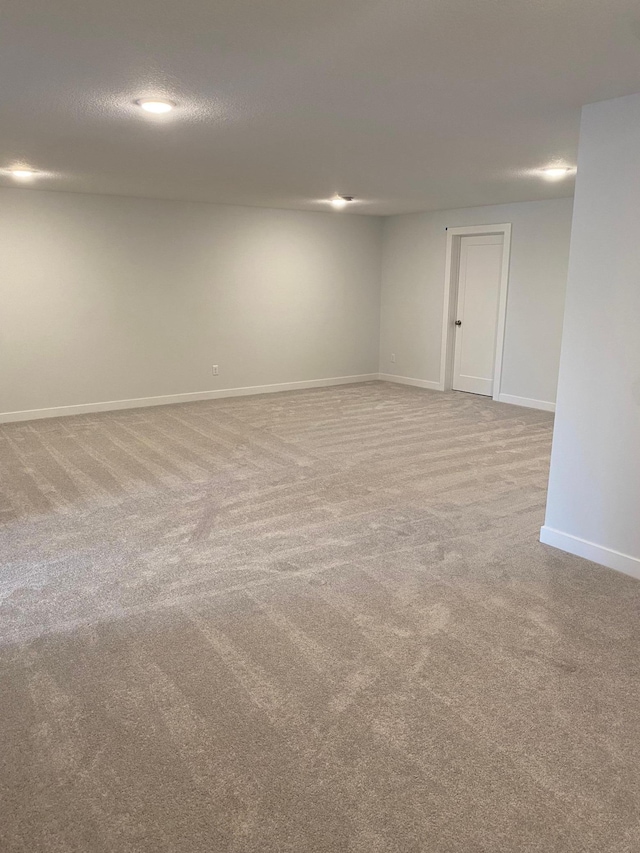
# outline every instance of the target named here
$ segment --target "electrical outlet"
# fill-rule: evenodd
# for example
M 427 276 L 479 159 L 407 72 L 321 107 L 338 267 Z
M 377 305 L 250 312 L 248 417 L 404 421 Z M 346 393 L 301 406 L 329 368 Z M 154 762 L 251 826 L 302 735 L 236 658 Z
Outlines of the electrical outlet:
M 218 365 L 213 365 L 212 368 L 212 372 L 214 376 L 218 376 L 219 374 L 219 369 Z
M 391 363 L 396 363 L 396 357 L 395 353 L 391 353 L 391 359 L 390 357 Z

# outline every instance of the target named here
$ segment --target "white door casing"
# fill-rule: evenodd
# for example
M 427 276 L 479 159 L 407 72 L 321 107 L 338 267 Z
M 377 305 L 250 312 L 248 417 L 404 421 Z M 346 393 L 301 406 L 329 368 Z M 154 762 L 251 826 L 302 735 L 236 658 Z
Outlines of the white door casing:
M 446 241 L 445 285 L 443 315 L 440 376 L 438 387 L 442 390 L 452 390 L 453 384 L 457 336 L 455 321 L 462 318 L 458 316 L 458 295 L 462 242 L 465 237 L 497 237 L 503 245 L 485 249 L 484 254 L 491 255 L 501 249 L 501 259 L 499 271 L 498 297 L 494 339 L 493 374 L 486 370 L 471 368 L 465 361 L 464 346 L 460 354 L 459 376 L 475 377 L 492 380 L 491 391 L 487 384 L 475 387 L 475 393 L 490 394 L 494 400 L 499 399 L 501 390 L 503 352 L 506 320 L 510 259 L 511 223 L 448 227 Z M 466 261 L 481 267 L 476 258 L 470 258 L 468 248 L 471 244 L 467 242 Z M 473 354 L 473 342 L 471 332 L 467 338 Z M 472 249 L 471 255 L 482 255 L 483 251 Z M 487 310 L 489 299 L 482 309 Z M 464 338 L 458 343 L 462 348 Z M 455 386 L 462 386 L 459 380 Z M 474 289 L 472 285 L 469 296 Z
M 454 364 L 452 382 L 452 389 L 490 396 L 493 394 L 496 334 L 497 329 L 503 243 L 503 234 L 485 234 L 474 236 L 463 236 L 460 241 L 456 318 L 455 325 Z

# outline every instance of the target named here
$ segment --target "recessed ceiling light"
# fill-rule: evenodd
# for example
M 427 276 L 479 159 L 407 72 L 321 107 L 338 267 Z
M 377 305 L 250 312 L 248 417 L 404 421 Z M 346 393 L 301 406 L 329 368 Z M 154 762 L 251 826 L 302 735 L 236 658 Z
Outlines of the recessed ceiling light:
M 342 209 L 347 206 L 348 202 L 349 203 L 355 200 L 353 196 L 336 196 L 329 200 L 331 204 L 335 209 Z
M 177 105 L 172 101 L 164 99 L 145 99 L 138 99 L 135 103 L 147 112 L 155 114 L 161 114 L 169 112 Z
M 567 176 L 571 170 L 567 167 L 550 167 L 541 170 L 544 177 L 549 180 L 558 180 L 563 178 Z
M 9 170 L 12 176 L 19 179 L 23 180 L 27 180 L 32 178 L 37 174 L 36 170 L 25 168 L 14 168 Z

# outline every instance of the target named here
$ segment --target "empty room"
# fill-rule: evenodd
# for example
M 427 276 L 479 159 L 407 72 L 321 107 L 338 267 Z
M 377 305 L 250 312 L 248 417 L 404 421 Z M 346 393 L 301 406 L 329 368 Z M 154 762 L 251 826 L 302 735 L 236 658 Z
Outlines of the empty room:
M 638 853 L 640 849 L 640 208 L 640 7 L 637 0 L 313 0 L 84 0 L 9 0 L 0 7 L 0 850 L 4 853 Z

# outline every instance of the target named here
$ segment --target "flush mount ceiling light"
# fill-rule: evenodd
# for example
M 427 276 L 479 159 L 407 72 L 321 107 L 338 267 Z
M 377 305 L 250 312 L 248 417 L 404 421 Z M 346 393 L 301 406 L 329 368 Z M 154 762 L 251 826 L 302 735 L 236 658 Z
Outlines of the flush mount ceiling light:
M 354 201 L 354 196 L 336 196 L 330 199 L 330 204 L 336 209 L 341 209 L 346 208 L 347 204 Z
M 162 99 L 146 98 L 136 99 L 135 103 L 147 112 L 154 114 L 162 114 L 167 113 L 174 109 L 176 105 L 173 101 Z
M 14 177 L 21 180 L 28 180 L 32 178 L 38 174 L 36 170 L 31 169 L 24 167 L 17 167 L 9 170 L 10 174 Z
M 568 175 L 572 170 L 567 167 L 553 166 L 555 167 L 551 167 L 545 168 L 541 170 L 543 176 L 548 180 L 560 180 L 568 176 Z

